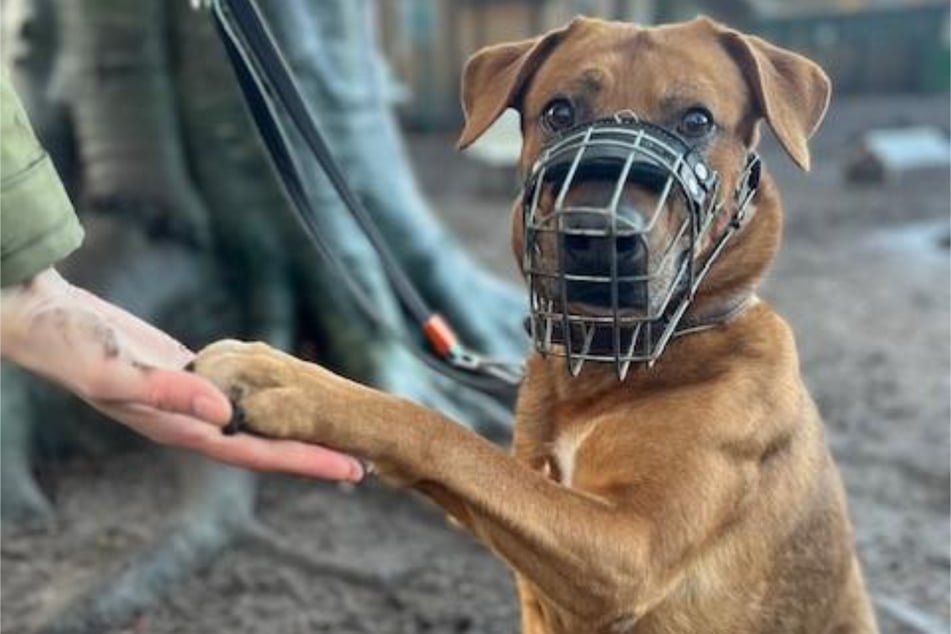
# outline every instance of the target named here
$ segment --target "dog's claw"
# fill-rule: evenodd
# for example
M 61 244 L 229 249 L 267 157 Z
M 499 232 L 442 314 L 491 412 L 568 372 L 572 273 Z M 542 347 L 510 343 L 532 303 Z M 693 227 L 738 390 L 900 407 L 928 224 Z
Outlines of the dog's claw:
M 192 360 L 187 363 L 183 368 L 184 371 L 189 372 L 194 372 L 196 367 L 195 364 L 194 360 Z
M 232 402 L 233 413 L 231 419 L 226 426 L 222 428 L 222 433 L 228 436 L 235 435 L 240 432 L 245 419 L 245 413 L 242 407 L 236 403 Z

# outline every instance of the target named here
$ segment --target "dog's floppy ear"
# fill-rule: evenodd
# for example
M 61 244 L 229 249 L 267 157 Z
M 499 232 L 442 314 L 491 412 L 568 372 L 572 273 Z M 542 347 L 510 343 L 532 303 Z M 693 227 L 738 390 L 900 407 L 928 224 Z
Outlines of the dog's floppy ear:
M 775 46 L 758 37 L 747 35 L 720 27 L 727 49 L 737 62 L 747 79 L 762 116 L 769 124 L 779 142 L 799 167 L 808 172 L 810 165 L 810 155 L 807 143 L 825 116 L 831 93 L 831 83 L 824 71 L 812 61 L 796 53 Z
M 582 19 L 577 18 L 565 27 L 551 31 L 535 38 L 485 47 L 469 58 L 463 70 L 461 90 L 461 98 L 466 124 L 457 143 L 458 149 L 464 149 L 472 143 L 510 106 L 516 106 L 527 82 L 569 30 Z

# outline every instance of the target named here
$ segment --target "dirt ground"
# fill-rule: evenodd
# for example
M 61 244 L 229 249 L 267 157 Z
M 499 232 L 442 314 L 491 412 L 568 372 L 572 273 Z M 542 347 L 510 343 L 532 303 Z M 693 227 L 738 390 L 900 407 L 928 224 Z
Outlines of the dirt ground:
M 881 629 L 888 634 L 948 631 L 949 611 L 949 292 L 949 181 L 947 173 L 919 174 L 880 186 L 850 188 L 840 174 L 857 132 L 877 125 L 912 122 L 948 125 L 948 98 L 838 99 L 814 147 L 814 172 L 802 175 L 770 145 L 764 151 L 769 170 L 778 178 L 787 205 L 787 231 L 783 253 L 762 294 L 790 320 L 797 334 L 803 371 L 827 423 L 829 441 L 847 484 L 859 547 L 871 590 L 880 604 Z M 448 526 L 438 511 L 419 499 L 369 483 L 355 489 L 276 476 L 265 477 L 258 507 L 261 520 L 300 549 L 301 559 L 281 558 L 253 546 L 237 545 L 133 623 L 110 632 L 207 634 L 214 632 L 284 634 L 312 632 L 356 633 L 515 632 L 517 615 L 509 573 L 467 536 Z M 97 464 L 82 459 L 40 465 L 39 476 L 60 517 L 54 528 L 41 531 L 4 526 L 2 547 L 2 633 L 26 632 L 28 622 L 56 597 L 161 532 L 177 491 L 170 465 L 147 449 Z M 414 138 L 412 150 L 431 201 L 489 265 L 508 277 L 516 274 L 508 250 L 508 201 L 501 194 L 485 195 L 486 182 L 507 182 L 481 172 L 451 151 L 451 138 Z M 304 563 L 309 556 L 390 575 L 395 581 L 382 588 L 316 573 Z

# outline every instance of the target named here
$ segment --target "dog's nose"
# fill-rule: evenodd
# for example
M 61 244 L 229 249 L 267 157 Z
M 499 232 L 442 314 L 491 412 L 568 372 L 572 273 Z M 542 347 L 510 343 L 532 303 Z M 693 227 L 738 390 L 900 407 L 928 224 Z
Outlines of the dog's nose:
M 567 233 L 564 237 L 564 272 L 570 276 L 577 276 L 589 279 L 569 279 L 566 289 L 569 300 L 600 306 L 610 306 L 612 302 L 612 286 L 616 289 L 618 304 L 623 307 L 642 307 L 646 301 L 646 283 L 642 280 L 622 279 L 645 275 L 648 267 L 648 251 L 642 235 L 633 235 L 630 224 L 618 223 L 617 234 L 613 235 L 609 224 L 615 220 L 606 215 L 580 214 L 575 218 L 564 221 Z M 615 272 L 619 280 L 611 284 Z M 616 252 L 616 270 L 613 262 Z
M 564 223 L 565 232 L 564 247 L 568 267 L 572 273 L 580 275 L 605 276 L 611 274 L 613 252 L 617 252 L 617 274 L 623 276 L 639 275 L 646 269 L 647 259 L 647 250 L 641 236 L 634 233 L 642 221 L 639 213 L 634 209 L 623 206 L 618 209 L 618 218 L 614 219 L 610 215 L 598 213 L 579 213 L 567 214 Z
M 598 277 L 608 277 L 612 275 L 612 256 L 616 250 L 616 272 L 619 277 L 627 277 L 643 275 L 646 271 L 647 259 L 647 250 L 641 240 L 631 236 L 601 237 L 585 235 L 567 235 L 564 246 L 567 272 L 571 274 Z

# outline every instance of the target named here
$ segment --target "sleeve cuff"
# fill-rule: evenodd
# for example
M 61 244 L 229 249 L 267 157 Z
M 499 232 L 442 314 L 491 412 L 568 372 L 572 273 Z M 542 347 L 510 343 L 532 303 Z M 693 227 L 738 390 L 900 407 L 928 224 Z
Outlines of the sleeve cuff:
M 75 250 L 82 243 L 83 231 L 66 192 L 48 155 L 44 155 L 22 172 L 4 180 L 0 202 L 0 286 L 4 287 L 21 283 L 45 269 L 54 265 Z

